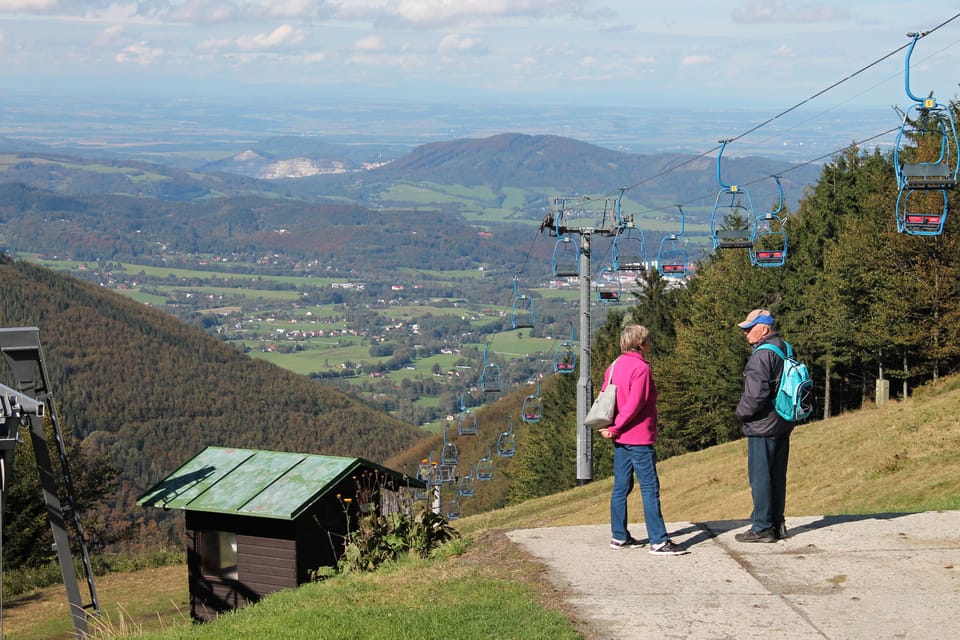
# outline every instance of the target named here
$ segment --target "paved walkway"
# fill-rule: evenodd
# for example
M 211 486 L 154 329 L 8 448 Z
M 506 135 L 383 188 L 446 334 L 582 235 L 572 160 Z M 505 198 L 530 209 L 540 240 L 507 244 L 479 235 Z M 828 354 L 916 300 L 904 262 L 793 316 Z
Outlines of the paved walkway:
M 960 637 L 960 511 L 922 513 L 788 518 L 789 539 L 773 543 L 736 543 L 734 534 L 745 529 L 747 521 L 725 521 L 667 524 L 673 540 L 690 548 L 690 555 L 671 557 L 651 556 L 646 548 L 610 550 L 608 524 L 508 531 L 509 538 L 549 567 L 549 577 L 559 589 L 569 591 L 568 600 L 592 628 L 589 640 L 751 640 L 872 640 L 895 639 L 953 640 Z M 642 523 L 629 527 L 638 539 L 646 532 Z

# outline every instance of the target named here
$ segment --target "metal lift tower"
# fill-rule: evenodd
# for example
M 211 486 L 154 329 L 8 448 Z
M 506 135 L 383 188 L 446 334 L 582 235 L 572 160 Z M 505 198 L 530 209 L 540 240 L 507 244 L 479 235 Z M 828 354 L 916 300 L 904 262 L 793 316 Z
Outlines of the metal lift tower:
M 591 368 L 591 286 L 592 279 L 591 266 L 591 236 L 615 236 L 620 228 L 618 220 L 614 218 L 608 222 L 605 215 L 599 226 L 575 226 L 567 222 L 566 202 L 562 199 L 555 199 L 553 217 L 545 220 L 540 230 L 549 229 L 550 235 L 560 238 L 576 236 L 579 243 L 579 263 L 578 268 L 579 286 L 579 332 L 580 338 L 579 361 L 579 376 L 577 384 L 577 407 L 576 411 L 577 425 L 577 485 L 583 485 L 593 480 L 592 432 L 584 423 L 587 412 L 593 400 L 592 384 L 590 376 Z
M 91 565 L 76 502 L 61 430 L 39 340 L 39 330 L 33 327 L 23 328 L 0 328 L 0 352 L 7 367 L 5 373 L 12 377 L 13 387 L 0 384 L 0 476 L 2 483 L 0 494 L 0 515 L 4 514 L 7 504 L 7 490 L 13 477 L 15 448 L 20 441 L 18 426 L 28 426 L 41 486 L 70 608 L 75 633 L 79 638 L 87 636 L 87 611 L 100 612 Z M 76 545 L 80 550 L 90 601 L 84 604 L 71 550 L 71 542 L 67 527 L 68 522 L 72 525 Z M 59 459 L 59 471 L 53 467 L 44 420 L 49 420 Z

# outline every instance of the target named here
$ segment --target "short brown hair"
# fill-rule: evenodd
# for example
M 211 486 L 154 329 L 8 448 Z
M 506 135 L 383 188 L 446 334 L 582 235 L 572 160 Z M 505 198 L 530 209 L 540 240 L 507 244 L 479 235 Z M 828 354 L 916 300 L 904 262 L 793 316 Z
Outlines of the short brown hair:
M 649 341 L 652 333 L 644 326 L 636 324 L 628 324 L 623 327 L 620 337 L 620 347 L 622 352 L 638 350 L 640 346 Z

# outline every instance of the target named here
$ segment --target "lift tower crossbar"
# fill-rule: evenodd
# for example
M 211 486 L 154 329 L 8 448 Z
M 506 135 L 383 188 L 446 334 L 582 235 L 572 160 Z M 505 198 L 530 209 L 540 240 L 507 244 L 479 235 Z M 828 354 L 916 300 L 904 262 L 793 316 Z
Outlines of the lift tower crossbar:
M 579 376 L 577 384 L 577 407 L 576 411 L 577 427 L 576 467 L 577 477 L 577 485 L 583 485 L 593 480 L 592 430 L 584 425 L 587 412 L 592 402 L 591 361 L 591 283 L 592 279 L 590 254 L 592 236 L 608 237 L 616 235 L 619 230 L 619 220 L 612 219 L 608 222 L 606 215 L 599 226 L 573 226 L 564 224 L 563 208 L 557 203 L 552 220 L 545 220 L 540 230 L 549 229 L 550 235 L 561 237 L 577 236 L 579 243 L 579 332 L 580 338 L 579 361 Z

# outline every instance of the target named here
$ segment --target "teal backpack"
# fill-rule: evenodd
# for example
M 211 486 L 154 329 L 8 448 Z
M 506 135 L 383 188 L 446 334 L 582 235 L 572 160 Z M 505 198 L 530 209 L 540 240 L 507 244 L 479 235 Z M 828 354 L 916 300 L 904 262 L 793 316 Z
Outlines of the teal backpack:
M 786 354 L 776 346 L 768 343 L 760 345 L 757 350 L 766 349 L 774 352 L 784 360 L 783 371 L 774 404 L 778 414 L 787 421 L 794 422 L 804 420 L 811 415 L 813 408 L 813 383 L 807 366 L 794 358 L 792 346 L 784 341 L 787 350 Z

